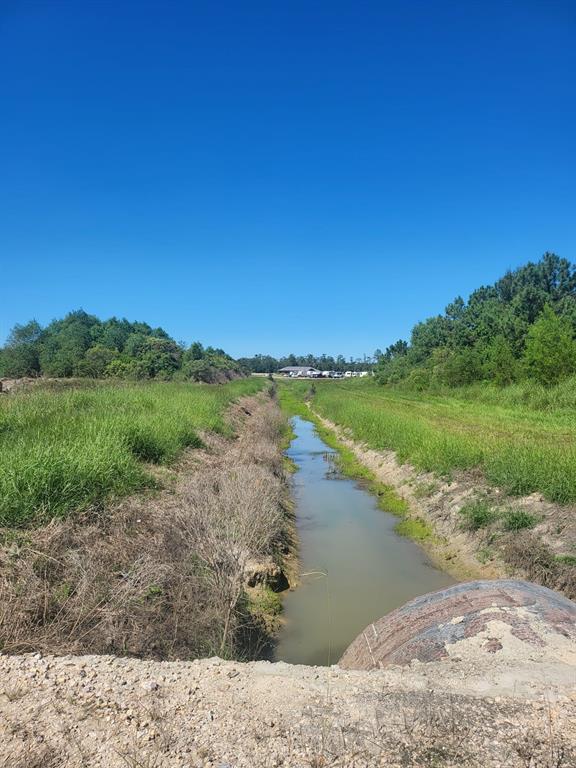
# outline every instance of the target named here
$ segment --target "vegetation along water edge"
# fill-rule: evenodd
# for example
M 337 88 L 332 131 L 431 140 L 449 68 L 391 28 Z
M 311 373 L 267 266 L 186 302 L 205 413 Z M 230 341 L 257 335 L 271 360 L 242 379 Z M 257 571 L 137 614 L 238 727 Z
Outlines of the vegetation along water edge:
M 557 469 L 561 480 L 569 484 L 571 465 L 567 465 L 566 442 L 571 440 L 569 429 L 571 414 L 506 407 L 499 410 L 498 429 L 485 405 L 453 391 L 450 395 L 415 395 L 366 381 L 290 382 L 282 383 L 281 398 L 286 407 L 315 420 L 326 439 L 339 448 L 342 469 L 367 480 L 374 490 L 393 488 L 382 494 L 384 508 L 404 514 L 399 530 L 421 541 L 442 566 L 460 577 L 493 576 L 517 573 L 572 596 L 576 595 L 576 535 L 574 504 L 558 502 L 555 493 L 542 493 L 551 479 L 535 472 L 525 482 L 505 483 L 506 477 L 524 477 L 527 470 L 519 459 L 530 445 L 535 469 L 540 461 L 565 461 Z M 499 466 L 503 474 L 492 474 L 485 467 Z

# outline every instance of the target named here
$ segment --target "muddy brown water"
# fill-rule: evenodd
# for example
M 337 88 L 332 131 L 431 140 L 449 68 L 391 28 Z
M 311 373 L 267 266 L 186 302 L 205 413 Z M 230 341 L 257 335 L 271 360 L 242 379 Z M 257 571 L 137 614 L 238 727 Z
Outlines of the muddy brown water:
M 337 471 L 334 462 L 335 452 L 322 441 L 311 422 L 295 417 L 292 425 L 296 436 L 286 453 L 299 468 L 293 479 L 299 542 L 301 581 L 297 588 L 285 594 L 283 602 L 285 623 L 279 635 L 274 659 L 297 664 L 328 665 L 336 663 L 344 651 L 364 627 L 416 596 L 451 585 L 455 580 L 435 567 L 421 548 L 412 541 L 397 534 L 394 529 L 398 519 L 378 507 L 376 498 L 359 483 L 345 477 Z

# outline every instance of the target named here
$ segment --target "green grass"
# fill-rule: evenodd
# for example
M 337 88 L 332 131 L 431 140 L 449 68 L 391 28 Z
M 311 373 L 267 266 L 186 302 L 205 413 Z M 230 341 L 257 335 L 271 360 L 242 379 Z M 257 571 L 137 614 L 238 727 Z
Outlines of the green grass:
M 476 499 L 464 504 L 460 510 L 463 520 L 463 529 L 471 531 L 477 531 L 497 523 L 499 527 L 505 531 L 512 532 L 535 527 L 538 521 L 538 517 L 522 509 L 497 509 L 486 499 Z
M 407 392 L 379 386 L 374 381 L 315 381 L 316 394 L 312 398 L 313 407 L 319 414 L 349 430 L 353 438 L 379 450 L 394 450 L 401 462 L 409 462 L 419 469 L 433 472 L 447 478 L 456 470 L 480 469 L 489 483 L 515 496 L 539 492 L 550 500 L 563 503 L 576 501 L 576 408 L 570 407 L 574 383 L 572 379 L 551 391 L 535 385 L 515 385 L 510 390 L 487 387 L 469 388 L 436 394 Z M 282 401 L 297 401 L 304 408 L 303 399 L 311 384 L 304 381 L 288 381 L 280 385 Z
M 395 529 L 399 534 L 420 542 L 424 541 L 432 536 L 433 532 L 431 526 L 425 521 L 420 518 L 405 518 L 398 523 Z
M 498 519 L 498 512 L 490 504 L 487 500 L 480 499 L 463 504 L 460 510 L 463 520 L 463 526 L 466 530 L 475 531 L 486 527 L 494 522 Z
M 502 517 L 504 531 L 517 531 L 534 527 L 538 521 L 538 518 L 534 515 L 524 510 L 515 510 L 507 510 Z
M 576 555 L 566 554 L 556 555 L 555 558 L 556 561 L 569 566 L 576 566 Z
M 247 596 L 248 608 L 251 613 L 257 616 L 272 617 L 278 616 L 282 613 L 283 607 L 282 599 L 281 595 L 265 585 L 261 585 L 249 590 Z
M 120 496 L 155 484 L 144 463 L 170 463 L 187 447 L 200 446 L 199 431 L 228 432 L 223 413 L 231 401 L 241 396 L 255 393 L 266 383 L 254 378 L 236 381 L 220 386 L 168 383 L 121 385 L 104 384 L 84 389 L 68 389 L 54 392 L 38 390 L 0 398 L 0 524 L 6 526 L 26 525 L 73 512 L 104 501 L 111 496 Z
M 462 516 L 462 527 L 468 531 L 477 531 L 497 523 L 500 528 L 505 531 L 520 531 L 526 528 L 533 528 L 538 522 L 539 518 L 524 509 L 499 509 L 495 507 L 486 499 L 475 499 L 462 505 L 459 512 Z

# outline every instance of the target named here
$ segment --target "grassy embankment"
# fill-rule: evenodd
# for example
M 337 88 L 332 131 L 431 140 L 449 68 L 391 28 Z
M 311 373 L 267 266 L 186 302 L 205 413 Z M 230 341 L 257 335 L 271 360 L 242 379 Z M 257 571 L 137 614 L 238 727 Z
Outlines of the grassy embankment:
M 220 386 L 162 383 L 125 385 L 103 384 L 91 388 L 56 391 L 35 391 L 0 397 L 0 526 L 17 526 L 35 524 L 101 503 L 112 497 L 120 497 L 155 484 L 145 463 L 170 463 L 187 447 L 200 446 L 199 431 L 227 432 L 223 414 L 230 403 L 241 396 L 253 394 L 265 386 L 265 381 L 245 378 Z
M 312 406 L 318 413 L 350 431 L 352 437 L 377 450 L 394 450 L 401 462 L 409 462 L 419 469 L 447 476 L 454 470 L 480 469 L 489 483 L 512 495 L 524 495 L 539 491 L 550 501 L 565 503 L 576 501 L 576 383 L 572 380 L 550 391 L 533 385 L 520 385 L 506 389 L 478 387 L 439 394 L 414 393 L 381 387 L 371 381 L 317 382 Z M 301 394 L 310 384 L 294 382 L 294 394 Z
M 0 595 L 0 649 L 5 652 L 108 653 L 172 659 L 212 655 L 252 659 L 267 653 L 282 604 L 275 590 L 285 588 L 284 570 L 290 566 L 292 527 L 282 445 L 289 437 L 287 424 L 274 397 L 247 397 L 270 387 L 264 379 L 245 379 L 218 386 L 168 383 L 140 384 L 91 383 L 81 388 L 22 392 L 0 399 Z M 199 462 L 177 464 L 170 473 L 158 472 L 150 464 L 171 464 L 186 447 L 200 446 L 203 433 L 209 451 Z M 238 398 L 246 398 L 230 411 L 229 406 Z M 137 493 L 155 486 L 154 494 Z

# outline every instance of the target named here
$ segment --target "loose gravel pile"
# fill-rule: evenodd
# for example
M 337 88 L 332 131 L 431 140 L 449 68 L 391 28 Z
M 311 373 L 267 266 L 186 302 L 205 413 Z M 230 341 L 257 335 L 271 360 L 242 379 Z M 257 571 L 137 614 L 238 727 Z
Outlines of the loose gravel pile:
M 0 656 L 0 766 L 8 768 L 55 768 L 59 766 L 93 766 L 147 768 L 242 768 L 352 766 L 497 766 L 555 768 L 576 766 L 576 674 L 573 666 L 535 654 L 529 659 L 499 661 L 463 658 L 370 672 L 259 662 L 244 664 L 213 659 L 189 662 L 155 662 L 105 656 Z

